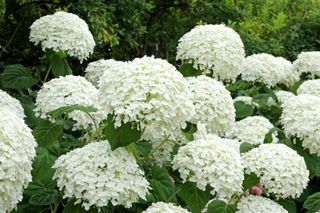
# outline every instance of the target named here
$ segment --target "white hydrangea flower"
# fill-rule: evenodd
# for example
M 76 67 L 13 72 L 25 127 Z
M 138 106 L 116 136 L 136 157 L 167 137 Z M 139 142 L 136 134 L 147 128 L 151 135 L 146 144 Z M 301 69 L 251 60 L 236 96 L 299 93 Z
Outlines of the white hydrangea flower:
M 284 91 L 280 90 L 281 91 L 276 91 L 275 94 L 280 104 L 282 104 L 288 100 L 292 97 L 293 97 L 296 95 L 294 94 L 293 93 L 288 91 Z
M 199 122 L 203 123 L 205 125 L 209 132 L 217 134 L 223 134 L 232 125 L 235 120 L 235 110 L 230 92 L 226 89 L 222 83 L 216 80 L 209 77 L 203 76 L 196 77 L 198 78 L 193 77 L 187 78 L 189 85 L 189 89 L 192 93 L 191 99 L 195 107 L 196 114 L 192 117 L 191 122 L 195 124 Z
M 306 94 L 302 94 L 291 98 L 282 105 L 283 111 L 281 117 L 281 122 L 283 125 L 286 136 L 296 136 L 302 140 L 302 146 L 307 149 L 308 149 L 311 154 L 315 154 L 320 156 L 320 97 Z
M 237 213 L 287 213 L 289 212 L 285 209 L 279 204 L 272 200 L 268 198 L 263 197 L 259 196 L 250 195 L 242 197 L 237 205 Z
M 128 62 L 118 61 L 117 61 L 113 59 L 109 59 L 105 60 L 106 59 L 100 59 L 100 60 L 89 63 L 86 69 L 85 70 L 85 78 L 90 82 L 97 87 L 98 87 L 100 79 L 106 71 L 107 72 L 113 72 L 115 71 L 115 67 L 124 66 L 128 66 Z
M 242 183 L 244 178 L 242 161 L 241 160 L 240 154 L 235 151 L 217 137 L 211 137 L 210 140 L 200 139 L 195 140 L 179 148 L 177 155 L 173 159 L 173 164 L 172 168 L 179 171 L 181 177 L 184 182 L 188 181 L 196 183 L 197 187 L 201 190 L 205 190 L 206 186 L 209 185 L 213 188 L 211 192 L 214 196 L 216 194 L 218 199 L 229 199 L 233 195 L 242 192 Z
M 91 143 L 81 148 L 77 148 L 58 158 L 53 166 L 56 170 L 53 178 L 57 180 L 57 185 L 64 194 L 64 198 L 75 198 L 77 203 L 82 203 L 82 206 L 87 210 L 92 206 L 100 207 L 107 206 L 109 201 L 114 205 L 122 205 L 127 208 L 131 207 L 133 203 L 137 202 L 140 198 L 145 200 L 149 189 L 149 182 L 144 178 L 144 173 L 139 167 L 133 155 L 127 151 L 122 147 L 112 151 L 107 141 Z
M 194 140 L 202 139 L 210 141 L 214 141 L 218 140 L 220 141 L 231 148 L 235 151 L 240 154 L 240 147 L 241 143 L 239 141 L 232 139 L 222 138 L 216 135 L 208 133 L 204 124 L 198 123 L 197 126 L 197 132 L 196 132 L 193 134 Z
M 304 73 L 308 73 L 311 74 L 312 79 L 313 78 L 316 76 L 320 76 L 320 51 L 312 51 L 308 52 L 302 52 L 298 55 L 297 59 L 293 62 L 293 66 L 296 71 L 300 74 Z
M 285 85 L 290 86 L 299 79 L 298 71 L 297 73 L 293 68 L 291 62 L 281 57 L 275 57 L 269 54 L 263 53 L 259 54 L 254 54 L 247 57 L 244 61 L 244 66 L 242 72 L 242 79 L 248 81 L 255 81 L 263 83 L 268 87 L 272 87 L 280 83 L 284 83 Z
M 156 203 L 152 203 L 152 205 L 150 206 L 144 211 L 141 213 L 188 213 L 190 212 L 185 209 L 184 209 L 181 207 L 171 203 L 158 202 Z
M 320 97 L 320 79 L 317 79 L 313 80 L 308 80 L 302 83 L 299 87 L 297 91 L 298 96 L 299 95 L 302 94 L 306 94 L 318 96 Z
M 19 118 L 24 119 L 25 117 L 24 110 L 20 102 L 15 98 L 11 96 L 6 92 L 0 89 L 0 106 L 1 108 L 5 108 L 17 115 Z
M 229 80 L 234 81 L 241 72 L 241 70 L 245 55 L 244 46 L 239 35 L 232 29 L 221 24 L 222 25 L 207 25 L 197 26 L 182 36 L 179 40 L 176 59 L 181 60 L 185 63 L 192 63 L 195 69 L 199 69 L 205 74 L 210 74 L 214 77 L 221 80 Z
M 260 182 L 264 184 L 264 187 L 268 196 L 271 194 L 277 198 L 287 198 L 291 197 L 294 198 L 299 197 L 308 184 L 309 178 L 309 171 L 308 171 L 305 163 L 304 158 L 297 154 L 297 152 L 287 146 L 283 144 L 263 144 L 258 147 L 253 149 L 248 152 L 244 153 L 242 156 L 246 174 L 250 174 L 252 172 L 256 174 L 260 178 Z
M 109 72 L 100 79 L 99 90 L 99 98 L 104 109 L 108 112 L 112 112 L 115 116 L 114 118 L 116 127 L 121 126 L 121 123 L 133 122 L 137 122 L 142 129 L 150 125 L 160 134 L 174 130 L 181 127 L 184 128 L 188 119 L 194 114 L 194 107 L 191 100 L 186 81 L 173 65 L 169 64 L 166 60 L 158 59 L 151 57 L 138 58 L 132 61 L 129 66 L 123 66 L 115 67 L 114 72 Z
M 42 118 L 50 118 L 48 114 L 50 112 L 64 106 L 76 105 L 77 104 L 83 106 L 91 106 L 100 109 L 98 101 L 98 90 L 89 82 L 83 77 L 79 76 L 68 75 L 68 76 L 61 77 L 53 79 L 50 81 L 43 84 L 43 87 L 39 91 L 36 98 L 36 107 L 35 109 L 36 115 Z M 74 130 L 83 128 L 87 128 L 88 126 L 94 124 L 92 120 L 86 113 L 79 111 L 75 111 L 68 113 L 68 116 L 76 122 L 74 126 Z M 96 123 L 99 123 L 102 119 L 106 117 L 106 113 L 104 113 L 100 110 L 101 111 L 95 113 L 91 113 L 94 117 Z
M 253 107 L 257 107 L 258 109 L 259 105 L 259 104 L 253 101 L 253 98 L 249 96 L 239 96 L 233 99 L 233 103 L 235 103 L 239 101 L 245 102 L 244 103 L 249 105 Z
M 78 58 L 81 61 L 89 57 L 89 55 L 94 51 L 95 42 L 86 22 L 74 14 L 60 11 L 51 15 L 47 15 L 40 18 L 33 22 L 33 23 L 30 27 L 31 31 L 30 32 L 29 40 L 37 45 L 40 43 L 44 52 L 47 49 L 51 49 L 56 52 L 65 51 L 70 56 Z
M 1 106 L 0 107 L 0 182 L 0 213 L 10 212 L 16 207 L 18 202 L 22 200 L 23 196 L 22 196 L 24 188 L 26 188 L 32 179 L 31 173 L 32 167 L 32 161 L 36 154 L 36 149 L 37 144 L 33 136 L 31 131 L 21 118 L 16 115 L 15 112 Z
M 261 144 L 264 142 L 265 136 L 269 131 L 271 129 L 274 127 L 272 123 L 266 118 L 262 116 L 251 116 L 236 122 L 233 125 L 226 133 L 226 137 L 236 139 L 240 141 L 241 142 L 245 142 L 256 145 L 257 144 Z M 272 139 L 273 144 L 278 142 L 277 136 L 275 131 L 272 135 Z

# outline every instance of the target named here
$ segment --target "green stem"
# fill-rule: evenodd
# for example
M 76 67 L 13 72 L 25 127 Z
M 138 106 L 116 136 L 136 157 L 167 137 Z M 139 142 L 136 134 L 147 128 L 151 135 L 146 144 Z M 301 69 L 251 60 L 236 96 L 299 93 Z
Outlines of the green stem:
M 93 140 L 95 138 L 100 135 L 104 128 L 107 127 L 108 123 L 104 123 L 103 125 L 96 129 L 96 130 L 91 136 L 89 140 L 89 142 Z
M 51 208 L 51 213 L 56 213 L 58 209 L 59 205 L 59 203 L 55 204 L 53 211 Z
M 85 112 L 91 119 L 92 120 L 95 127 L 95 130 L 99 129 L 98 128 L 98 126 L 95 120 L 90 113 L 86 112 Z
M 51 64 L 50 65 L 47 71 L 44 79 L 44 84 L 47 80 L 52 67 Z

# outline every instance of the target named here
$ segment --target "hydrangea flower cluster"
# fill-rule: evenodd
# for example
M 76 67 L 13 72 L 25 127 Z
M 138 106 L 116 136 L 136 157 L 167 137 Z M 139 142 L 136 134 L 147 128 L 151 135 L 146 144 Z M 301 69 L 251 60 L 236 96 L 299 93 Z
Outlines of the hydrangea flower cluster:
M 320 97 L 320 79 L 317 79 L 313 80 L 308 80 L 302 83 L 299 87 L 297 91 L 298 96 L 299 95 L 302 94 L 306 94 L 318 96 Z
M 287 146 L 283 144 L 263 144 L 258 147 L 253 149 L 246 153 L 242 156 L 245 169 L 245 173 L 249 174 L 253 172 L 260 178 L 260 182 L 264 184 L 264 188 L 266 189 L 266 194 L 268 195 L 272 194 L 277 198 L 287 198 L 291 197 L 294 198 L 299 197 L 308 184 L 309 178 L 309 171 L 308 171 L 305 163 L 304 158 L 297 154 L 298 153 Z
M 35 109 L 36 115 L 42 118 L 51 118 L 48 114 L 50 112 L 64 106 L 76 105 L 77 104 L 83 106 L 92 106 L 99 109 L 98 96 L 98 90 L 89 82 L 83 77 L 79 76 L 68 75 L 68 76 L 61 77 L 53 79 L 51 81 L 44 83 L 42 88 L 39 91 L 36 98 L 36 107 Z M 68 116 L 75 121 L 74 129 L 86 128 L 93 123 L 92 119 L 85 113 L 80 111 L 75 111 L 68 113 Z M 98 124 L 106 115 L 101 111 L 94 114 L 94 118 Z
M 140 198 L 145 200 L 149 189 L 149 183 L 145 178 L 142 170 L 140 170 L 133 155 L 127 151 L 123 147 L 112 151 L 107 141 L 91 143 L 81 148 L 77 148 L 58 158 L 53 166 L 56 170 L 53 178 L 57 180 L 57 185 L 60 190 L 64 192 L 64 198 L 75 198 L 77 203 L 82 203 L 82 206 L 87 210 L 92 206 L 100 207 L 107 206 L 109 201 L 114 205 L 122 205 L 128 208 L 132 206 L 132 203 L 137 202 Z
M 283 111 L 280 119 L 283 125 L 285 134 L 288 136 L 296 136 L 302 140 L 302 146 L 307 149 L 308 149 L 311 154 L 315 154 L 320 156 L 320 97 L 311 95 L 302 94 L 291 98 L 282 105 Z
M 275 94 L 277 98 L 279 103 L 282 104 L 288 100 L 292 97 L 293 97 L 296 95 L 292 93 L 292 92 L 280 90 L 281 91 L 276 91 Z M 268 103 L 269 104 L 271 105 L 276 103 L 275 102 L 272 98 L 269 98 Z
M 194 68 L 200 70 L 205 74 L 210 74 L 214 77 L 221 80 L 229 80 L 233 81 L 240 74 L 245 55 L 244 47 L 240 37 L 234 30 L 223 25 L 203 25 L 201 26 L 197 26 L 182 36 L 179 40 L 176 59 L 180 60 L 184 63 L 189 63 L 193 64 Z
M 105 60 L 106 59 L 103 59 L 89 63 L 86 69 L 85 70 L 85 78 L 90 82 L 97 87 L 98 87 L 100 80 L 100 79 L 106 71 L 107 72 L 114 72 L 117 67 L 122 66 L 128 66 L 128 62 L 121 61 L 117 61 L 113 59 L 109 59 Z M 106 76 L 108 76 L 107 73 Z
M 33 23 L 30 27 L 31 31 L 30 32 L 29 40 L 37 45 L 40 43 L 44 52 L 47 49 L 51 49 L 56 52 L 65 51 L 69 55 L 77 58 L 81 61 L 89 57 L 89 56 L 93 51 L 95 46 L 95 42 L 86 22 L 74 14 L 60 11 L 51 15 L 47 15 L 40 18 L 33 22 Z
M 18 100 L 11 96 L 6 92 L 0 89 L 0 108 L 4 108 L 12 112 L 20 118 L 23 119 L 25 118 L 24 110 L 21 104 Z
M 242 72 L 242 79 L 248 81 L 255 81 L 263 83 L 269 87 L 272 87 L 280 83 L 290 86 L 296 82 L 299 78 L 298 72 L 293 69 L 291 62 L 281 57 L 275 57 L 269 54 L 263 53 L 259 54 L 254 54 L 247 57 L 244 61 L 244 66 Z
M 205 190 L 206 186 L 210 185 L 212 188 L 211 194 L 215 195 L 216 193 L 218 199 L 230 199 L 232 195 L 242 192 L 242 183 L 244 179 L 243 167 L 240 154 L 235 151 L 216 137 L 212 137 L 211 140 L 199 139 L 193 141 L 179 148 L 178 153 L 174 158 L 172 168 L 179 171 L 181 177 L 184 182 L 188 181 L 196 183 L 197 187 L 201 190 Z
M 169 64 L 166 60 L 158 59 L 151 57 L 138 58 L 130 62 L 129 66 L 119 66 L 112 72 L 108 72 L 100 81 L 99 98 L 105 111 L 113 113 L 116 127 L 121 126 L 121 123 L 134 122 L 138 123 L 143 130 L 146 126 L 150 125 L 160 133 L 166 132 L 170 132 L 176 128 L 185 127 L 186 123 L 194 113 L 194 107 L 191 100 L 186 81 L 173 65 Z
M 195 124 L 199 122 L 205 125 L 208 131 L 212 133 L 219 134 L 224 134 L 227 129 L 229 129 L 235 120 L 235 110 L 230 92 L 226 89 L 222 83 L 216 80 L 209 77 L 203 76 L 193 77 L 188 78 L 189 88 L 192 94 L 191 99 L 195 107 L 196 114 L 192 117 L 191 122 Z
M 271 129 L 274 127 L 270 121 L 264 117 L 262 116 L 251 116 L 239 121 L 235 122 L 233 126 L 226 132 L 226 137 L 230 138 L 234 138 L 240 141 L 241 142 L 245 142 L 250 143 L 255 145 L 257 144 L 261 144 L 264 142 L 265 136 L 269 131 Z M 278 140 L 276 136 L 276 132 L 272 134 L 273 143 L 276 143 Z
M 190 212 L 186 210 L 179 206 L 177 206 L 171 203 L 157 202 L 158 203 L 154 203 L 150 206 L 144 211 L 141 213 L 188 213 Z
M 320 51 L 312 51 L 310 52 L 303 52 L 298 55 L 297 59 L 293 62 L 293 66 L 296 71 L 301 75 L 303 73 L 309 73 L 313 79 L 316 76 L 320 76 Z
M 246 104 L 250 105 L 250 106 L 258 108 L 259 106 L 259 104 L 253 101 L 253 98 L 249 96 L 239 96 L 233 99 L 234 104 L 235 103 L 241 101 L 245 103 Z
M 27 187 L 29 182 L 32 180 L 31 172 L 32 168 L 32 161 L 36 154 L 36 149 L 37 144 L 32 134 L 31 129 L 24 123 L 23 119 L 19 117 L 8 109 L 0 107 L 0 183 L 0 213 L 10 212 L 15 208 L 18 202 L 22 200 L 23 189 Z
M 237 205 L 237 213 L 272 213 L 270 212 L 277 213 L 287 213 L 289 212 L 285 209 L 279 204 L 272 200 L 271 199 L 259 196 L 250 195 L 248 196 L 242 197 Z

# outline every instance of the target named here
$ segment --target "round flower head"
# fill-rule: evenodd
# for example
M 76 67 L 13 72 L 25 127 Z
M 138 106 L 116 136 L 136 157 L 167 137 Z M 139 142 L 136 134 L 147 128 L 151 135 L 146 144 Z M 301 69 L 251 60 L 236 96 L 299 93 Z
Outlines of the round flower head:
M 320 157 L 320 97 L 311 95 L 302 94 L 291 98 L 282 105 L 283 111 L 281 117 L 281 122 L 283 125 L 286 136 L 296 136 L 302 140 L 302 146 L 308 149 L 311 154 L 316 154 Z
M 213 188 L 211 192 L 214 196 L 216 193 L 218 199 L 229 199 L 234 194 L 240 193 L 242 190 L 242 184 L 244 177 L 242 164 L 240 154 L 238 153 L 227 145 L 217 136 L 215 137 L 211 137 L 210 140 L 202 139 L 197 139 L 179 148 L 177 155 L 173 158 L 173 169 L 178 170 L 183 181 L 184 182 L 188 181 L 196 183 L 197 187 L 201 190 L 205 190 L 207 185 L 209 185 Z
M 89 63 L 86 69 L 85 70 L 85 78 L 98 88 L 101 76 L 106 72 L 114 72 L 116 67 L 123 66 L 128 66 L 128 62 L 118 61 L 112 59 L 104 60 L 106 59 L 102 59 L 97 61 Z M 108 74 L 105 75 L 108 76 Z
M 320 79 L 317 79 L 313 80 L 308 80 L 302 83 L 299 87 L 297 91 L 297 93 L 298 95 L 303 94 L 307 94 L 316 96 L 320 97 Z
M 240 147 L 241 143 L 238 141 L 233 139 L 221 138 L 216 135 L 208 133 L 204 124 L 198 123 L 197 126 L 197 132 L 194 133 L 193 136 L 195 140 L 202 139 L 206 140 L 211 141 L 219 140 L 220 141 L 235 151 L 240 154 Z
M 32 161 L 36 154 L 35 147 L 36 149 L 37 144 L 33 136 L 31 131 L 27 126 L 22 119 L 18 117 L 15 113 L 10 111 L 9 109 L 0 107 L 0 183 L 0 213 L 10 212 L 15 208 L 18 202 L 22 200 L 23 189 L 27 187 L 29 182 L 32 180 L 31 172 L 32 168 Z
M 288 100 L 292 97 L 296 96 L 291 92 L 285 91 L 279 90 L 281 91 L 276 91 L 275 94 L 277 98 L 279 103 L 282 104 Z
M 47 15 L 40 18 L 33 22 L 33 23 L 30 27 L 31 31 L 30 32 L 29 40 L 37 45 L 40 43 L 44 52 L 47 49 L 51 49 L 56 52 L 65 51 L 69 55 L 77 58 L 81 61 L 87 58 L 93 51 L 95 44 L 93 37 L 85 21 L 84 21 L 76 15 L 66 12 L 60 11 L 51 15 Z
M 244 62 L 244 66 L 242 72 L 242 79 L 248 81 L 255 81 L 263 83 L 268 87 L 272 87 L 280 83 L 284 83 L 285 85 L 290 86 L 297 81 L 299 77 L 297 72 L 295 72 L 291 64 L 292 63 L 281 57 L 275 57 L 269 54 L 262 53 L 260 54 L 254 54 L 246 58 Z
M 144 211 L 141 213 L 188 213 L 190 212 L 186 210 L 179 206 L 177 206 L 171 203 L 157 202 L 158 203 L 154 203 L 150 206 Z
M 192 63 L 195 69 L 199 69 L 205 74 L 210 74 L 214 77 L 221 80 L 229 80 L 233 81 L 241 72 L 242 64 L 244 59 L 245 53 L 243 44 L 239 35 L 232 29 L 223 25 L 204 25 L 200 26 L 197 26 L 180 38 L 178 46 L 176 59 L 180 60 L 184 63 Z
M 320 51 L 312 51 L 310 52 L 303 52 L 298 55 L 297 59 L 293 62 L 293 66 L 296 71 L 300 74 L 305 73 L 309 73 L 313 79 L 316 76 L 320 76 Z
M 258 109 L 259 105 L 260 104 L 258 104 L 255 102 L 254 102 L 252 97 L 248 96 L 239 96 L 233 99 L 233 103 L 235 103 L 241 101 L 248 105 L 252 106 L 253 107 L 257 107 Z
M 90 106 L 97 108 L 99 108 L 98 101 L 98 90 L 89 82 L 83 77 L 79 76 L 68 75 L 68 76 L 61 77 L 53 79 L 51 81 L 44 83 L 43 87 L 40 89 L 36 98 L 36 107 L 35 109 L 36 115 L 42 118 L 50 118 L 48 113 L 61 107 L 73 105 Z M 68 113 L 68 116 L 75 121 L 74 129 L 86 128 L 93 123 L 92 119 L 85 113 L 80 111 L 75 111 Z M 105 116 L 99 113 L 93 113 L 97 123 Z
M 18 100 L 11 96 L 6 92 L 0 89 L 0 108 L 4 108 L 12 112 L 18 117 L 22 119 L 26 118 L 25 117 L 24 110 L 21 104 Z
M 115 68 L 114 72 L 109 72 L 100 79 L 99 90 L 99 98 L 105 111 L 113 113 L 116 127 L 121 126 L 121 123 L 134 122 L 138 123 L 142 130 L 145 126 L 150 125 L 159 132 L 169 132 L 177 128 L 184 127 L 187 121 L 194 113 L 194 107 L 190 99 L 190 93 L 188 90 L 186 81 L 183 77 L 175 68 L 175 67 L 164 60 L 150 57 L 136 58 L 127 67 L 121 66 Z
M 264 117 L 262 116 L 251 116 L 239 121 L 235 122 L 233 126 L 226 132 L 226 136 L 229 138 L 233 138 L 238 140 L 241 142 L 245 142 L 253 144 L 261 144 L 264 142 L 265 136 L 269 131 L 271 129 L 274 127 L 270 121 Z M 275 144 L 278 140 L 275 133 L 272 134 L 273 141 Z
M 308 184 L 309 178 L 309 171 L 308 171 L 305 163 L 304 158 L 297 154 L 298 153 L 287 146 L 283 144 L 263 144 L 258 147 L 253 149 L 246 153 L 242 156 L 246 174 L 255 173 L 259 177 L 261 182 L 266 190 L 266 194 L 269 196 L 270 194 L 274 195 L 277 199 L 282 198 L 287 198 L 291 197 L 294 198 L 299 197 Z
M 53 166 L 56 170 L 53 178 L 57 180 L 57 185 L 64 194 L 64 198 L 75 198 L 77 203 L 82 203 L 82 206 L 87 210 L 92 206 L 99 208 L 108 205 L 109 201 L 115 206 L 122 205 L 127 208 L 131 207 L 133 202 L 137 202 L 139 198 L 146 199 L 146 195 L 150 187 L 148 182 L 145 178 L 142 170 L 140 170 L 133 155 L 127 151 L 123 147 L 112 151 L 107 141 L 91 143 L 81 148 L 77 148 L 58 158 Z
M 232 98 L 229 91 L 226 89 L 222 83 L 214 79 L 204 76 L 200 76 L 196 78 L 192 77 L 188 78 L 189 89 L 192 93 L 191 99 L 195 107 L 196 114 L 192 117 L 191 122 L 195 124 L 199 122 L 203 123 L 205 125 L 209 132 L 217 134 L 223 134 L 232 124 L 235 120 L 235 111 Z
M 279 204 L 272 200 L 271 199 L 259 196 L 250 195 L 248 196 L 242 197 L 237 205 L 237 213 L 287 213 L 289 212 L 285 209 Z

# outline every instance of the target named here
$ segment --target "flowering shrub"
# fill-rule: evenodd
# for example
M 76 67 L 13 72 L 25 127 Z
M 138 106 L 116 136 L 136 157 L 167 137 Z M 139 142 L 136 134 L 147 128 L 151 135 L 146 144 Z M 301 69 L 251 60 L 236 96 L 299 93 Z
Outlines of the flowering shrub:
M 177 58 L 182 64 L 176 67 L 165 60 L 151 56 L 146 56 L 128 61 L 117 61 L 113 59 L 102 59 L 89 63 L 87 67 L 78 62 L 85 75 L 77 75 L 69 65 L 68 56 L 84 61 L 92 54 L 95 43 L 86 23 L 76 15 L 60 11 L 33 21 L 29 38 L 35 45 L 40 44 L 45 53 L 42 59 L 47 63 L 46 76 L 33 75 L 28 68 L 19 64 L 7 65 L 1 75 L 0 108 L 0 213 L 13 212 L 71 212 L 188 213 L 194 213 L 307 212 L 320 212 L 320 194 L 319 190 L 320 164 L 320 103 L 318 79 L 305 81 L 309 73 L 314 79 L 319 76 L 317 52 L 301 53 L 293 64 L 284 58 L 262 53 L 244 57 L 244 47 L 240 37 L 234 30 L 223 25 L 200 25 L 183 35 L 178 43 Z

